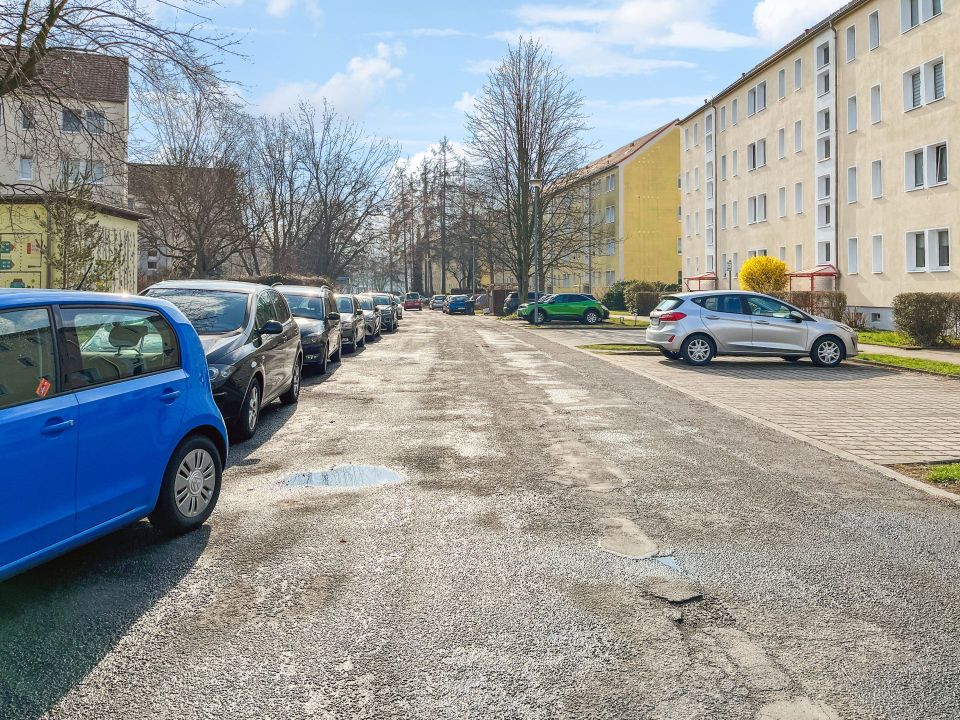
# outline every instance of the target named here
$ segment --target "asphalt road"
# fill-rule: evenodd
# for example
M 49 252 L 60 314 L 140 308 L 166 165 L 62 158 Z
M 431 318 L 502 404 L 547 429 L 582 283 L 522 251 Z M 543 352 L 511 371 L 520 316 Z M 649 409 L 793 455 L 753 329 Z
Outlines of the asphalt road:
M 960 709 L 960 510 L 789 438 L 686 397 L 530 331 L 489 319 L 408 312 L 400 330 L 346 360 L 328 376 L 307 378 L 300 406 L 267 411 L 257 440 L 234 448 L 219 506 L 207 528 L 177 540 L 164 540 L 143 522 L 0 586 L 0 718 L 258 718 L 782 718 L 958 718 Z M 290 473 L 321 470 L 340 463 L 379 464 L 404 474 L 403 483 L 360 489 L 289 487 L 281 482 Z

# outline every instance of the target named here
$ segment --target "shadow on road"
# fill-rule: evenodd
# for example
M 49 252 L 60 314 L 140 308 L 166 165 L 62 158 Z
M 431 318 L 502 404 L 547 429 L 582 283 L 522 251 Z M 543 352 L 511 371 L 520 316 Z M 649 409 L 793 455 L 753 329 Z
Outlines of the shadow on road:
M 102 660 L 129 628 L 188 573 L 208 543 L 210 529 L 205 526 L 188 535 L 171 539 L 160 534 L 144 521 L 129 526 L 0 585 L 0 718 L 7 720 L 33 720 L 49 710 Z

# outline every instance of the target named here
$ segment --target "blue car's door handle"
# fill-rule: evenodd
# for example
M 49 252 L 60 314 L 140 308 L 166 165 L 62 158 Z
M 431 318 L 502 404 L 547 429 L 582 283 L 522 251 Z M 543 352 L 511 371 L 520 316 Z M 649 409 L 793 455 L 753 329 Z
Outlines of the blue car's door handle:
M 74 426 L 75 422 L 73 419 L 65 420 L 58 418 L 53 418 L 41 429 L 41 433 L 48 436 L 58 435 Z
M 181 391 L 177 390 L 167 389 L 161 395 L 161 400 L 166 403 L 171 403 L 178 399 L 181 395 Z

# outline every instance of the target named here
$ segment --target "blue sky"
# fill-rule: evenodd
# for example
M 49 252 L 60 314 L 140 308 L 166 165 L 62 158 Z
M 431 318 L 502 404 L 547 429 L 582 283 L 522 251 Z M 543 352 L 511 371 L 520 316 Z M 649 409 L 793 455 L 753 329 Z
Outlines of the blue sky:
M 585 98 L 592 128 L 588 139 L 597 145 L 597 155 L 607 152 L 690 110 L 786 41 L 842 5 L 844 0 L 609 0 L 528 3 L 511 0 L 480 0 L 467 2 L 356 0 L 335 3 L 322 0 L 222 0 L 223 5 L 205 13 L 216 27 L 238 33 L 243 58 L 227 58 L 224 67 L 249 101 L 265 112 L 280 112 L 301 97 L 318 101 L 325 97 L 337 108 L 364 122 L 371 130 L 400 141 L 405 154 L 417 154 L 445 135 L 456 141 L 464 140 L 464 111 L 483 85 L 485 71 L 504 54 L 507 43 L 522 34 L 539 37 L 573 78 Z

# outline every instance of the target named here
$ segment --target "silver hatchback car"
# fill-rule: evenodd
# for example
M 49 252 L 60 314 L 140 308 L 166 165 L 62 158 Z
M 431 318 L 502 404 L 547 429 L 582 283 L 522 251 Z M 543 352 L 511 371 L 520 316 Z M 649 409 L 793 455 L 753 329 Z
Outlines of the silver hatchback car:
M 741 291 L 702 291 L 676 294 L 664 298 L 650 315 L 650 325 L 646 334 L 647 342 L 658 347 L 663 355 L 674 360 L 683 360 L 692 365 L 707 365 L 716 355 L 771 356 L 794 362 L 808 356 L 819 367 L 836 367 L 844 359 L 858 355 L 856 331 L 844 324 L 808 314 L 780 300 L 766 295 Z

